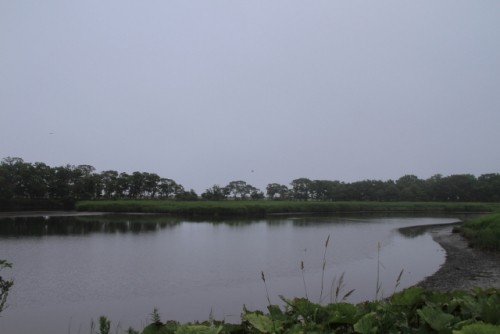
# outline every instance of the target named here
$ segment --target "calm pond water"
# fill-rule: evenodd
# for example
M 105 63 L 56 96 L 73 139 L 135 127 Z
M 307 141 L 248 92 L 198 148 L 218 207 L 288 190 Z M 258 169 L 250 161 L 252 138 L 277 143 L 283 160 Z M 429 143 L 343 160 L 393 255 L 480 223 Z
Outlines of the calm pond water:
M 326 257 L 323 298 L 325 303 L 335 298 L 329 293 L 344 272 L 344 293 L 356 289 L 348 301 L 357 302 L 376 298 L 377 270 L 379 268 L 382 295 L 387 296 L 394 291 L 398 274 L 405 269 L 398 290 L 412 285 L 435 272 L 444 261 L 445 251 L 426 233 L 400 234 L 399 227 L 457 222 L 457 218 L 405 217 L 319 217 L 301 216 L 253 220 L 191 221 L 162 216 L 125 216 L 103 215 L 98 216 L 38 217 L 5 218 L 0 220 L 0 257 L 13 263 L 14 267 L 1 273 L 14 279 L 15 284 L 8 300 L 9 306 L 0 316 L 0 332 L 4 334 L 25 333 L 88 333 L 92 319 L 97 322 L 100 315 L 106 315 L 112 322 L 112 332 L 125 330 L 130 326 L 140 330 L 147 324 L 154 307 L 158 308 L 162 320 L 173 319 L 183 322 L 208 319 L 211 312 L 218 319 L 234 322 L 238 321 L 244 304 L 249 309 L 265 309 L 267 304 L 266 289 L 260 275 L 264 272 L 271 302 L 279 304 L 278 294 L 291 298 L 307 296 L 314 301 L 319 301 L 325 241 L 330 234 Z M 302 260 L 304 264 L 305 288 L 300 265 Z

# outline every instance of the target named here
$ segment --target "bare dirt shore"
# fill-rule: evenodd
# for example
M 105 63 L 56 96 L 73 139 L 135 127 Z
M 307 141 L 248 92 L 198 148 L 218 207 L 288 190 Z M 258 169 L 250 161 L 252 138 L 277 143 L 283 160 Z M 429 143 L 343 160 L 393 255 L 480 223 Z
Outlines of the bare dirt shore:
M 440 291 L 463 290 L 469 290 L 475 287 L 485 288 L 500 288 L 500 253 L 488 252 L 469 247 L 467 240 L 458 233 L 452 233 L 453 225 L 430 226 L 427 231 L 431 233 L 434 240 L 440 244 L 446 252 L 446 261 L 436 273 L 416 285 L 432 290 Z

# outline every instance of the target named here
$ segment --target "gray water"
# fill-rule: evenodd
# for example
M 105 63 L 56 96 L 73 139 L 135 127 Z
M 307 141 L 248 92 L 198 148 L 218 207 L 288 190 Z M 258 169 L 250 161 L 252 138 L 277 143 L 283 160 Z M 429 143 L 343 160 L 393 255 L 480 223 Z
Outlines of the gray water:
M 398 275 L 404 270 L 398 290 L 412 285 L 435 272 L 445 260 L 445 252 L 428 234 L 404 235 L 397 230 L 402 227 L 457 222 L 455 218 L 403 217 L 309 217 L 303 216 L 269 219 L 229 221 L 190 221 L 158 216 L 104 216 L 77 217 L 29 217 L 0 220 L 0 258 L 13 263 L 14 268 L 2 271 L 2 275 L 13 278 L 15 283 L 8 300 L 9 306 L 0 316 L 0 332 L 4 334 L 25 333 L 89 333 L 91 320 L 105 314 L 112 322 L 112 332 L 124 330 L 131 326 L 139 330 L 148 324 L 153 308 L 157 307 L 163 321 L 172 319 L 184 322 L 209 319 L 211 312 L 216 319 L 237 323 L 244 305 L 249 309 L 265 309 L 267 304 L 266 288 L 260 276 L 264 272 L 271 302 L 280 304 L 279 294 L 290 298 L 307 296 L 314 301 L 319 301 L 321 287 L 322 267 L 326 238 L 331 235 L 326 254 L 323 303 L 335 300 L 331 290 L 337 286 L 340 276 L 344 274 L 343 294 L 355 289 L 348 301 L 359 302 L 376 298 L 377 270 L 380 274 L 381 289 L 379 296 L 388 296 L 394 292 Z M 304 264 L 305 288 L 300 265 L 302 260 Z

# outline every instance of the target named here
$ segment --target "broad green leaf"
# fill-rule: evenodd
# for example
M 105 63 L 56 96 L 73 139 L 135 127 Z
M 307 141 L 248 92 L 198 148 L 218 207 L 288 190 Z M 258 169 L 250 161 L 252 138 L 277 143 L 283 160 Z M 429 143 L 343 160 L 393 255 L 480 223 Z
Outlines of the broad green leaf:
M 473 317 L 478 317 L 481 312 L 481 308 L 480 304 L 476 301 L 476 299 L 469 295 L 466 295 L 459 299 L 458 300 L 458 301 L 462 307 L 462 314 L 466 316 Z
M 335 304 L 330 304 L 326 306 L 326 310 L 328 313 L 328 320 L 330 324 L 353 324 L 357 321 L 358 315 L 358 308 L 352 304 L 346 303 L 337 303 Z
M 453 315 L 444 312 L 438 308 L 428 307 L 430 306 L 425 306 L 421 309 L 417 310 L 418 315 L 432 328 L 437 331 L 442 331 L 450 327 L 453 320 L 455 319 Z
M 263 333 L 271 333 L 275 331 L 274 325 L 272 320 L 268 317 L 267 316 L 255 313 L 247 313 L 243 315 L 243 319 L 247 321 L 256 329 L 260 332 Z
M 269 305 L 268 308 L 269 313 L 270 317 L 273 321 L 279 320 L 280 321 L 284 321 L 287 319 L 287 315 L 283 313 L 283 312 L 278 305 Z
M 414 306 L 422 301 L 425 290 L 423 288 L 417 287 L 413 287 L 394 294 L 391 298 L 391 302 L 396 305 Z
M 410 288 L 404 290 L 404 291 L 394 294 L 391 298 L 391 302 L 396 305 L 413 306 L 422 301 L 423 295 L 425 291 L 423 288 L 417 287 L 412 287 Z
M 316 304 L 305 298 L 297 298 L 292 301 L 292 302 L 291 306 L 294 312 L 298 315 L 303 316 L 304 320 L 309 321 L 313 320 L 318 311 L 321 307 L 320 305 Z
M 468 325 L 457 331 L 453 330 L 453 334 L 499 334 L 500 332 L 500 326 L 497 326 L 489 324 L 477 323 L 478 324 L 474 324 Z
M 378 328 L 377 327 L 377 323 L 376 314 L 374 311 L 363 316 L 359 321 L 354 324 L 354 329 L 357 333 L 366 334 L 372 334 L 377 333 Z
M 484 321 L 488 323 L 495 324 L 500 324 L 500 297 L 497 295 L 493 295 L 484 298 L 479 301 L 480 307 L 480 318 Z

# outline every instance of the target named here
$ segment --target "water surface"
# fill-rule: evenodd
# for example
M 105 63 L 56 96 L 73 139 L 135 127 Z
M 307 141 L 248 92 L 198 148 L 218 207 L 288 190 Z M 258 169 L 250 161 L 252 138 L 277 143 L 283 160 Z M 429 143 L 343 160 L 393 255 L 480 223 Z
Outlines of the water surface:
M 410 286 L 435 272 L 444 261 L 444 250 L 426 233 L 415 236 L 405 236 L 398 232 L 400 227 L 457 222 L 452 218 L 408 217 L 311 217 L 303 216 L 257 220 L 191 221 L 161 216 L 117 216 L 105 215 L 76 217 L 26 217 L 0 220 L 0 257 L 13 263 L 15 267 L 7 272 L 16 281 L 8 300 L 9 307 L 0 318 L 0 327 L 3 334 L 34 332 L 38 333 L 89 332 L 91 320 L 105 314 L 112 320 L 113 332 L 118 324 L 124 331 L 130 326 L 141 330 L 148 322 L 150 313 L 157 307 L 163 320 L 174 319 L 183 322 L 208 319 L 211 311 L 216 318 L 237 322 L 244 305 L 249 309 L 265 309 L 267 302 L 266 289 L 260 275 L 264 272 L 271 302 L 279 303 L 278 295 L 301 297 L 306 295 L 314 301 L 320 301 L 322 266 L 326 239 L 330 234 L 324 277 L 323 303 L 335 300 L 331 292 L 344 272 L 344 293 L 355 288 L 349 302 L 358 302 L 375 298 L 378 272 L 381 285 L 380 295 L 387 296 L 394 291 L 399 273 L 404 270 L 398 290 Z M 304 264 L 305 288 L 300 265 L 302 260 Z

